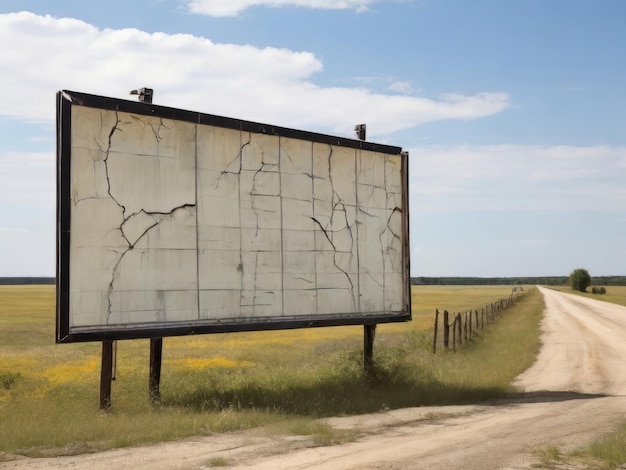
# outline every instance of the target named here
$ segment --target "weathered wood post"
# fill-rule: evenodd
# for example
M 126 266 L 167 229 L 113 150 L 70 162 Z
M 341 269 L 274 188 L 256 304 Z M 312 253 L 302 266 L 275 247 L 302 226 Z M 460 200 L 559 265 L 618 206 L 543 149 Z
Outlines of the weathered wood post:
M 364 368 L 367 375 L 371 374 L 373 370 L 373 347 L 375 336 L 376 324 L 371 325 L 364 325 Z
M 160 399 L 160 382 L 162 358 L 162 338 L 150 338 L 150 360 L 149 383 L 149 397 L 152 402 L 158 402 Z
M 455 316 L 452 325 L 452 335 L 453 351 L 456 352 L 456 343 L 457 329 L 456 324 L 457 326 L 457 316 Z
M 433 348 L 433 354 L 437 353 L 436 352 L 436 349 L 438 332 L 438 328 L 439 312 L 437 308 L 435 314 L 434 329 Z
M 114 381 L 116 380 L 117 366 L 117 349 L 118 341 L 116 341 L 118 340 L 112 341 L 112 371 L 111 376 L 112 374 L 112 380 Z
M 469 339 L 471 342 L 473 334 L 472 315 L 472 311 L 470 311 L 467 313 L 469 320 L 468 324 L 469 326 Z
M 458 322 L 458 329 L 459 345 L 462 345 L 463 341 L 462 340 L 462 321 L 461 314 L 459 313 L 457 314 Z
M 449 349 L 449 335 L 450 331 L 449 316 L 449 312 L 446 310 L 444 310 L 443 315 L 444 340 L 444 345 L 445 349 Z
M 470 338 L 470 333 L 469 320 L 467 312 L 465 312 L 465 324 L 464 322 L 465 330 L 465 340 L 466 344 L 469 340 Z
M 463 312 L 461 315 L 463 328 L 463 342 L 467 344 L 468 334 L 468 329 L 467 312 Z
M 103 341 L 102 344 L 101 378 L 100 383 L 100 409 L 104 411 L 109 411 L 111 407 L 111 393 L 113 362 L 113 341 Z

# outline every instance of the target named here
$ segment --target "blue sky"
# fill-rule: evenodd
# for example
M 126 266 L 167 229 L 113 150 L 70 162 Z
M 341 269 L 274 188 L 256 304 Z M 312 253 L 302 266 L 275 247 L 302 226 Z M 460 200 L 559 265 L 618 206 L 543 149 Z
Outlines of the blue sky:
M 155 88 L 155 103 L 226 116 L 351 137 L 355 123 L 368 123 L 368 140 L 401 146 L 410 152 L 411 271 L 413 276 L 522 276 L 565 275 L 582 266 L 593 275 L 626 274 L 626 1 L 620 0 L 388 0 L 175 0 L 91 1 L 3 0 L 0 6 L 0 196 L 0 276 L 54 276 L 55 265 L 55 92 L 65 89 L 130 99 L 129 90 L 143 86 Z

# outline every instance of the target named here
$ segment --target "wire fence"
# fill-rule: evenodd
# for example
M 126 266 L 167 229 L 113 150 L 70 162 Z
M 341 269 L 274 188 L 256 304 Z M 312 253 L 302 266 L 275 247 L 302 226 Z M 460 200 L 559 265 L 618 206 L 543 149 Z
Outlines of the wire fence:
M 437 308 L 435 312 L 433 347 L 433 353 L 437 352 L 438 341 L 446 351 L 451 348 L 456 353 L 457 347 L 472 341 L 473 337 L 477 335 L 479 331 L 495 321 L 506 309 L 516 304 L 517 294 L 523 290 L 521 287 L 519 288 L 514 288 L 509 297 L 502 298 L 479 309 L 454 313 L 450 314 L 446 309 L 441 312 Z M 441 324 L 441 335 L 440 332 L 440 322 Z

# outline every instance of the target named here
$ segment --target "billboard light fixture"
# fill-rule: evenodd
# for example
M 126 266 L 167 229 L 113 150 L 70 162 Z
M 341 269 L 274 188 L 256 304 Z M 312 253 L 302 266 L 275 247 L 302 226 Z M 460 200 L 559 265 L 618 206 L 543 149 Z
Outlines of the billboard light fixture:
M 131 90 L 130 94 L 133 95 L 138 95 L 138 100 L 141 102 L 148 103 L 146 104 L 151 104 L 153 99 L 153 89 L 151 88 L 142 87 L 142 88 Z

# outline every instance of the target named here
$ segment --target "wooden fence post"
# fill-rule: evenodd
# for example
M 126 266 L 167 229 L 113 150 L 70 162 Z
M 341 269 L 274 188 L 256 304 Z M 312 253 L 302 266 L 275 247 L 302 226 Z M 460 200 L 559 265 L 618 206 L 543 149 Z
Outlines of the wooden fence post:
M 457 326 L 457 318 L 455 315 L 454 318 L 452 326 L 452 335 L 453 351 L 456 352 L 456 343 L 457 329 L 456 324 Z
M 464 312 L 458 312 L 453 314 L 453 320 L 451 325 L 448 310 L 443 310 L 443 344 L 445 349 L 449 349 L 450 333 L 450 328 L 452 327 L 452 344 L 454 352 L 456 352 L 457 342 L 457 337 L 459 346 L 466 342 L 471 342 L 474 335 L 479 335 L 479 331 L 495 321 L 497 316 L 506 309 L 516 304 L 516 296 L 511 293 L 508 297 L 504 297 L 484 306 L 479 310 L 477 309 Z M 440 312 L 436 308 L 435 315 L 433 341 L 433 353 L 436 354 L 439 328 L 439 320 Z
M 437 353 L 436 352 L 437 339 L 438 331 L 438 327 L 439 313 L 438 309 L 436 309 L 434 326 L 434 330 L 433 349 L 433 354 Z
M 466 344 L 467 342 L 467 313 L 464 314 L 466 315 L 461 315 L 460 313 L 458 314 L 462 316 L 461 317 L 461 324 L 463 327 L 461 335 L 463 338 L 463 340 Z

